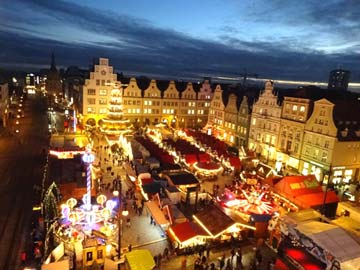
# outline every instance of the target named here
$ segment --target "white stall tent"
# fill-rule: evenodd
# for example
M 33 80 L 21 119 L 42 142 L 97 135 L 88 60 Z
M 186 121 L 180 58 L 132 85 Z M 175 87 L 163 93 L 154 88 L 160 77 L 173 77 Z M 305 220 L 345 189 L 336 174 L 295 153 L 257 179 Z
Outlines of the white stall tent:
M 336 258 L 341 264 L 341 270 L 360 270 L 360 247 L 359 243 L 352 238 L 346 231 L 339 227 L 334 225 L 317 221 L 307 221 L 299 223 L 296 227 L 297 230 L 308 237 L 314 241 L 317 245 L 326 250 Z

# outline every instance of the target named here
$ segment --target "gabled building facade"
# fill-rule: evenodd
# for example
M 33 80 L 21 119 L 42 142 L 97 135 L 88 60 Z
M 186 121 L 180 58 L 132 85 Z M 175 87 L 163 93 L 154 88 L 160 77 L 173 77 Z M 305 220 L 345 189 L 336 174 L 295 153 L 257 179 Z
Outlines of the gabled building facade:
M 222 98 L 223 90 L 222 90 L 220 85 L 217 85 L 214 91 L 213 97 L 210 104 L 210 108 L 209 112 L 207 125 L 208 127 L 208 134 L 213 134 L 222 138 L 222 137 L 224 133 L 223 127 L 225 118 L 225 106 Z
M 161 110 L 162 118 L 162 122 L 175 128 L 176 127 L 177 119 L 176 115 L 177 115 L 179 111 L 180 95 L 179 91 L 176 89 L 175 82 L 171 80 L 167 88 L 163 93 L 162 106 L 162 112 Z M 194 104 L 195 106 L 195 101 Z
M 82 112 L 83 117 L 82 122 L 89 125 L 94 126 L 98 125 L 98 121 L 106 116 L 108 112 L 108 103 L 110 100 L 110 93 L 112 89 L 117 87 L 121 87 L 121 83 L 117 79 L 117 75 L 114 71 L 112 66 L 109 65 L 109 60 L 105 58 L 99 58 L 99 65 L 94 65 L 94 69 L 89 75 L 89 79 L 86 79 L 83 87 Z
M 176 122 L 178 127 L 186 128 L 187 127 L 195 127 L 195 123 L 197 123 L 199 118 L 201 116 L 201 115 L 198 110 L 197 96 L 192 83 L 189 82 L 186 87 L 184 91 L 181 94 L 181 99 L 179 103 L 178 117 L 177 118 Z M 199 113 L 200 116 L 199 117 L 198 114 Z
M 300 155 L 304 137 L 305 124 L 310 114 L 312 103 L 310 99 L 294 97 L 284 97 L 284 100 L 282 104 L 282 110 L 280 122 L 280 131 L 278 145 L 277 162 L 277 169 L 280 170 L 282 165 L 290 166 L 298 171 L 299 167 Z
M 253 106 L 251 117 L 250 127 L 249 142 L 249 149 L 256 151 L 260 155 L 268 160 L 276 160 L 277 147 L 279 138 L 280 125 L 281 109 L 277 102 L 277 96 L 273 92 L 273 82 L 267 81 L 265 84 L 265 89 L 260 95 L 258 99 Z
M 225 142 L 226 142 L 230 145 L 236 145 L 237 141 L 236 140 L 237 120 L 238 115 L 237 104 L 237 96 L 234 94 L 230 94 L 229 97 L 228 102 L 225 108 L 224 113 L 225 111 L 224 118 L 224 123 L 223 127 L 224 131 L 224 135 L 223 137 Z
M 162 108 L 162 101 L 161 92 L 157 86 L 156 82 L 155 80 L 151 80 L 150 84 L 147 89 L 144 90 L 143 110 L 144 120 L 146 125 L 160 123 L 162 115 L 161 116 Z
M 300 167 L 300 172 L 305 175 L 308 174 L 314 174 L 319 181 L 328 181 L 330 178 L 332 182 L 347 184 L 351 182 L 359 182 L 360 178 L 360 107 L 357 101 L 337 101 L 331 102 L 324 98 L 314 102 L 314 109 L 312 114 L 305 126 L 304 142 L 301 154 Z
M 237 119 L 237 123 L 236 142 L 237 146 L 247 148 L 248 146 L 249 130 L 251 113 L 249 111 L 248 98 L 245 96 L 243 96 L 238 112 Z
M 135 78 L 131 78 L 127 86 L 124 88 L 123 93 L 123 111 L 126 116 L 127 119 L 136 126 L 140 125 L 144 122 L 142 111 L 143 113 L 143 102 L 142 91 L 139 87 Z
M 197 108 L 197 115 L 196 126 L 199 127 L 204 127 L 208 121 L 208 118 L 210 111 L 211 100 L 213 99 L 213 93 L 211 85 L 209 80 L 205 79 L 201 85 L 198 92 L 197 93 L 197 98 L 196 102 Z

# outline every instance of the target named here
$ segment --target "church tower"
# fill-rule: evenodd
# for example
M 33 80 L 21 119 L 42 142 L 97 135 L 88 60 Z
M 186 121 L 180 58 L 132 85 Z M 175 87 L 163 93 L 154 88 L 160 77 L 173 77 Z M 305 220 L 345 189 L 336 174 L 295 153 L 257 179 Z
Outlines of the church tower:
M 56 69 L 55 58 L 54 53 L 52 53 L 51 58 L 51 65 L 47 75 L 46 84 L 46 90 L 49 96 L 50 95 L 54 95 L 62 97 L 63 93 L 62 88 L 62 84 L 58 70 Z

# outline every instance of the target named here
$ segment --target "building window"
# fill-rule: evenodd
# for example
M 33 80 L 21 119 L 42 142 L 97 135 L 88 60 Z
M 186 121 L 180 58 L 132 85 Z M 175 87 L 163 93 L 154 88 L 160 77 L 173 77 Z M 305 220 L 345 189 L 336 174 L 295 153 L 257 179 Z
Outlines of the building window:
M 300 112 L 305 112 L 305 106 L 300 106 Z
M 87 101 L 88 104 L 92 105 L 96 103 L 96 99 L 94 98 L 88 98 Z
M 95 113 L 95 108 L 91 107 L 88 107 L 87 110 L 88 113 Z
M 88 89 L 87 92 L 88 95 L 96 95 L 96 89 Z
M 100 114 L 107 114 L 107 108 L 100 108 L 99 111 Z
M 297 107 L 298 109 L 297 105 L 293 105 L 292 109 L 293 111 L 297 111 Z
M 256 125 L 256 118 L 253 118 L 252 121 L 252 125 Z
M 106 96 L 107 94 L 107 90 L 105 89 L 100 89 L 99 91 L 99 95 L 102 96 Z
M 107 103 L 107 99 L 103 98 L 99 99 L 99 104 L 102 105 L 106 105 Z
M 327 160 L 327 152 L 323 152 L 322 155 L 321 161 L 324 162 L 328 161 Z
M 100 80 L 97 79 L 96 81 L 96 85 L 99 86 L 100 84 Z
M 104 86 L 105 86 L 105 80 L 101 80 L 101 85 Z

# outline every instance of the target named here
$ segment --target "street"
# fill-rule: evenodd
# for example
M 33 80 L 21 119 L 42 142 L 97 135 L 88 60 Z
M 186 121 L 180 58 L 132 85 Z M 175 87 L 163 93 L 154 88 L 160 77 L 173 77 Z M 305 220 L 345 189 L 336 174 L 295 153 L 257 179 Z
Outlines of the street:
M 48 145 L 47 128 L 47 120 L 39 99 L 34 96 L 24 100 L 23 105 L 24 117 L 12 119 L 0 138 L 0 206 L 0 269 L 11 270 L 20 268 L 20 253 L 27 248 L 26 239 L 30 239 L 32 208 L 35 199 L 33 189 L 35 184 L 40 185 L 43 173 L 43 166 L 44 160 L 42 154 L 42 149 Z M 20 121 L 18 125 L 14 127 L 16 120 Z M 19 130 L 19 133 L 14 133 L 15 128 Z

